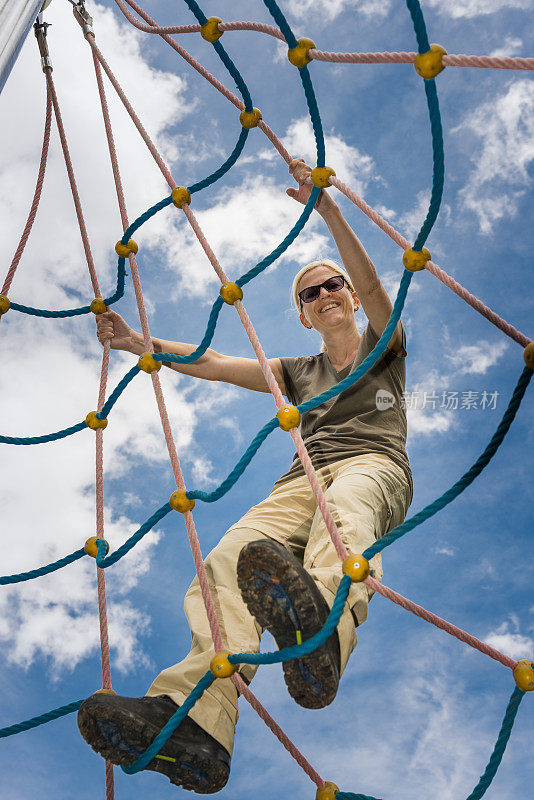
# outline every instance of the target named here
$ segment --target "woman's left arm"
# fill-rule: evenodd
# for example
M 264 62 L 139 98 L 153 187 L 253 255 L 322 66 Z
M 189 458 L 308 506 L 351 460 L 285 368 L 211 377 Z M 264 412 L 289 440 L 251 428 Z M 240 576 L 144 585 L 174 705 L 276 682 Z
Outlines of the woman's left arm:
M 327 192 L 322 190 L 315 208 L 324 220 L 333 238 L 345 268 L 352 282 L 363 309 L 376 334 L 380 337 L 390 317 L 393 307 L 389 297 L 380 280 L 372 262 L 360 241 L 343 216 L 341 210 Z M 294 159 L 290 165 L 289 170 L 299 184 L 299 189 L 288 189 L 286 194 L 301 202 L 306 203 L 312 188 L 303 182 L 311 175 L 311 168 L 301 159 Z M 388 346 L 397 352 L 402 346 L 402 331 L 400 320 Z

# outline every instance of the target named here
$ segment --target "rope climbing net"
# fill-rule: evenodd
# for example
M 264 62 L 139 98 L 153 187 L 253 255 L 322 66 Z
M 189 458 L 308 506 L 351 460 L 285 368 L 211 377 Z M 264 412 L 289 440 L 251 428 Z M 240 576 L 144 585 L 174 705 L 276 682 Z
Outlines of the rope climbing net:
M 518 662 L 371 578 L 368 560 L 452 502 L 488 465 L 508 432 L 524 396 L 534 368 L 534 343 L 466 290 L 435 263 L 425 245 L 440 209 L 444 178 L 443 136 L 435 77 L 447 66 L 533 70 L 534 58 L 496 58 L 447 54 L 443 47 L 429 44 L 424 18 L 418 0 L 405 0 L 415 29 L 418 51 L 395 53 L 329 53 L 318 50 L 310 38 L 297 39 L 275 0 L 263 0 L 278 27 L 250 22 L 224 22 L 216 17 L 207 18 L 195 0 L 185 0 L 198 24 L 161 27 L 133 0 L 114 0 L 131 25 L 146 33 L 158 35 L 238 109 L 241 131 L 232 153 L 214 173 L 190 186 L 178 186 L 131 105 L 97 45 L 91 17 L 83 3 L 71 0 L 75 17 L 90 48 L 98 88 L 123 232 L 115 248 L 118 256 L 116 291 L 103 299 L 97 277 L 52 74 L 45 24 L 38 20 L 35 27 L 46 84 L 46 110 L 43 143 L 36 187 L 28 219 L 0 294 L 0 316 L 11 310 L 50 319 L 103 313 L 125 294 L 126 260 L 129 264 L 146 351 L 106 398 L 110 350 L 109 340 L 104 343 L 97 407 L 81 421 L 62 430 L 40 436 L 24 437 L 0 436 L 0 443 L 15 445 L 33 445 L 58 440 L 89 428 L 96 432 L 96 533 L 78 550 L 50 564 L 22 573 L 0 577 L 0 585 L 19 583 L 54 572 L 88 555 L 96 560 L 103 691 L 112 692 L 105 591 L 105 570 L 125 556 L 170 511 L 182 512 L 216 651 L 211 667 L 148 748 L 131 766 L 121 768 L 130 775 L 143 769 L 155 757 L 208 686 L 219 678 L 229 677 L 317 787 L 318 800 L 376 800 L 366 795 L 340 791 L 334 783 L 324 780 L 263 707 L 236 670 L 238 665 L 279 663 L 310 653 L 327 640 L 338 624 L 352 582 L 360 582 L 512 670 L 515 684 L 498 737 L 486 769 L 467 800 L 482 797 L 498 770 L 523 694 L 534 689 L 534 663 L 527 659 Z M 359 380 L 383 354 L 400 318 L 414 273 L 426 269 L 523 348 L 525 364 L 504 414 L 489 443 L 474 464 L 446 492 L 358 555 L 347 552 L 299 431 L 300 415 L 332 398 Z M 232 488 L 269 434 L 278 427 L 290 433 L 337 553 L 343 564 L 343 574 L 328 620 L 319 633 L 303 643 L 271 653 L 230 653 L 217 618 L 193 517 L 194 501 L 215 502 Z M 334 186 L 371 219 L 402 249 L 404 270 L 391 316 L 376 346 L 356 370 L 332 388 L 297 406 L 286 404 L 243 303 L 243 288 L 277 259 L 299 235 L 310 216 L 322 188 Z M 253 103 L 246 83 L 220 40 L 226 31 L 254 30 L 276 38 L 287 44 L 289 62 L 298 69 L 312 123 L 317 153 L 310 196 L 298 220 L 280 245 L 236 280 L 230 280 L 203 234 L 191 207 L 193 195 L 218 181 L 236 163 L 253 128 L 261 130 L 288 164 L 292 159 Z M 323 129 L 308 65 L 312 60 L 357 63 L 413 63 L 424 84 L 431 126 L 433 161 L 432 189 L 428 212 L 413 245 L 326 167 Z M 228 476 L 212 492 L 186 488 L 158 374 L 162 361 L 184 364 L 199 360 L 211 343 L 223 305 L 233 305 L 252 346 L 277 407 L 276 415 L 261 428 Z M 154 352 L 136 257 L 138 246 L 132 237 L 146 222 L 170 205 L 182 210 L 221 283 L 220 293 L 213 303 L 201 344 L 188 356 Z M 142 371 L 150 375 L 177 490 L 118 549 L 110 553 L 104 535 L 103 466 L 103 437 L 110 413 L 129 383 Z M 8 294 L 38 210 L 48 154 L 52 114 L 57 125 L 94 295 L 91 304 L 63 311 L 33 308 L 11 300 Z M 169 186 L 170 194 L 129 223 L 105 92 L 103 71 L 107 76 Z M 242 99 L 234 95 L 170 36 L 197 32 L 212 45 L 237 87 Z M 28 730 L 77 710 L 83 701 L 77 701 L 0 730 L 0 738 Z M 106 797 L 114 798 L 113 766 L 106 762 Z

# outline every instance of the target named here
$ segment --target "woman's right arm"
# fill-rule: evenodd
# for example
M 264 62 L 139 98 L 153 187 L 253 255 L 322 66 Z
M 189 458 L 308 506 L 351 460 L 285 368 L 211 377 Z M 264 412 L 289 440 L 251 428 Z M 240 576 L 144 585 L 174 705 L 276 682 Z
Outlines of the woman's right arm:
M 163 363 L 178 372 L 207 380 L 225 382 L 255 391 L 270 392 L 257 360 L 223 355 L 210 348 L 197 360 L 190 364 L 179 364 L 171 362 Z M 110 310 L 96 317 L 98 339 L 103 344 L 106 339 L 110 339 L 111 348 L 130 352 L 139 356 L 146 350 L 142 334 L 133 330 L 118 313 Z M 196 349 L 196 345 L 164 340 L 152 337 L 152 342 L 155 352 L 169 353 L 182 356 L 190 354 Z M 284 378 L 280 359 L 269 359 L 269 363 L 282 393 L 285 394 Z

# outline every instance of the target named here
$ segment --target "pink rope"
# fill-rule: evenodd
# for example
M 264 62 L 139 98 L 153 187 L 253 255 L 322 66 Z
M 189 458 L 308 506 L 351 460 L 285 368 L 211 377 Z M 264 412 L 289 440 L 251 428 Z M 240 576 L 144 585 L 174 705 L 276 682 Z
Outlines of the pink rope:
M 101 654 L 102 674 L 102 689 L 112 690 L 108 632 L 105 575 L 104 570 L 96 566 Z M 103 430 L 99 429 L 96 434 L 96 538 L 104 538 L 104 506 L 103 483 Z M 98 412 L 102 409 L 105 399 L 108 370 L 109 370 L 110 344 L 109 339 L 104 345 L 98 401 Z M 113 764 L 106 760 L 105 769 L 106 791 L 106 800 L 114 800 L 114 783 Z
M 291 434 L 304 469 L 309 481 L 326 526 L 339 557 L 344 560 L 349 554 L 342 540 L 333 516 L 325 497 L 314 468 L 299 430 L 292 429 Z M 242 323 L 259 363 L 269 389 L 273 396 L 278 409 L 285 404 L 281 391 L 263 350 L 251 321 L 241 301 L 237 300 L 234 305 Z M 186 203 L 183 210 L 210 262 L 222 283 L 226 283 L 228 278 L 207 241 L 190 207 Z
M 314 768 L 309 763 L 305 758 L 300 751 L 288 737 L 255 696 L 243 680 L 240 675 L 236 673 L 231 678 L 241 694 L 245 697 L 250 704 L 286 749 L 316 785 L 320 786 L 324 785 L 324 781 Z
M 531 340 L 510 324 L 505 321 L 477 298 L 471 294 L 443 270 L 430 260 L 425 266 L 426 269 L 441 281 L 472 307 L 480 313 L 512 339 L 525 348 Z
M 364 582 L 375 591 L 381 594 L 395 603 L 437 627 L 442 629 L 451 635 L 513 670 L 517 665 L 518 662 L 506 656 L 480 640 L 409 600 L 398 593 L 369 576 Z
M 468 304 L 511 338 L 523 346 L 527 345 L 531 340 L 494 312 L 480 300 L 470 293 L 438 266 L 430 260 L 424 267 Z M 394 241 L 404 250 L 411 247 L 411 243 L 407 240 L 388 223 L 373 209 L 345 184 L 336 177 L 331 177 L 329 181 L 357 206 Z
M 17 268 L 24 250 L 38 210 L 45 174 L 49 145 L 51 124 L 52 104 L 50 90 L 47 83 L 46 110 L 44 133 L 42 149 L 36 187 L 28 218 L 18 246 L 7 274 L 0 294 L 7 295 Z
M 386 52 L 364 53 L 342 53 L 322 51 L 311 48 L 308 52 L 310 57 L 315 60 L 326 62 L 357 63 L 413 63 L 418 54 L 414 52 Z M 461 54 L 457 55 L 444 55 L 442 61 L 445 66 L 506 69 L 513 70 L 534 70 L 534 58 L 524 58 L 514 57 L 500 58 L 484 56 L 471 56 Z
M 217 650 L 223 649 L 223 643 L 212 597 L 192 514 L 188 511 L 184 517 L 187 532 L 213 638 Z M 117 157 L 100 67 L 102 61 L 94 47 L 92 51 L 110 156 L 123 228 L 124 231 L 128 226 L 128 219 Z M 184 492 L 186 488 L 175 446 L 158 373 L 154 372 L 151 376 L 165 439 L 177 488 Z M 130 254 L 131 275 L 147 352 L 153 352 L 153 347 L 136 258 L 134 254 Z M 87 36 L 88 41 L 91 45 L 93 36 Z
M 183 48 L 167 34 L 160 34 L 165 41 L 197 71 L 205 78 L 240 110 L 244 110 L 244 104 L 218 80 L 212 75 Z M 151 25 L 157 27 L 153 19 L 139 6 L 132 0 L 127 0 L 128 5 L 132 8 L 147 22 Z M 128 10 L 122 0 L 116 0 L 117 5 L 128 20 L 134 27 L 139 28 L 140 24 Z
M 56 93 L 51 71 L 48 68 L 45 73 L 47 82 L 51 97 L 62 148 L 66 165 L 69 180 L 84 249 L 95 297 L 100 297 L 100 291 L 84 219 L 80 200 L 78 192 L 71 160 Z
M 97 45 L 93 34 L 87 33 L 85 37 L 108 77 L 128 113 L 168 184 L 171 189 L 175 188 L 176 184 L 170 172 L 147 132 L 138 117 L 108 65 Z M 79 24 L 83 26 L 84 22 L 78 13 L 76 7 L 73 8 L 74 15 Z
M 447 66 L 464 67 L 505 69 L 514 70 L 534 70 L 534 58 L 508 57 L 469 56 L 462 54 L 456 55 L 447 55 L 443 56 L 443 64 Z

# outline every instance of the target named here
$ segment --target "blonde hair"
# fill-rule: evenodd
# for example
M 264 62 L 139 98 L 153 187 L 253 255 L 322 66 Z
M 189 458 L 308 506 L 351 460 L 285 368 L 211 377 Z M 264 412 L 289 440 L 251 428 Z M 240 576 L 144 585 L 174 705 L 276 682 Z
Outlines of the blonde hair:
M 301 311 L 301 304 L 298 295 L 298 288 L 300 281 L 305 274 L 312 269 L 319 266 L 325 266 L 331 269 L 336 273 L 342 276 L 345 280 L 351 292 L 355 291 L 351 281 L 346 272 L 333 261 L 329 259 L 321 259 L 309 263 L 300 269 L 294 277 L 292 286 L 291 295 L 292 302 L 296 310 L 300 313 Z
M 345 280 L 351 292 L 355 291 L 351 281 L 347 273 L 329 258 L 314 261 L 309 263 L 300 269 L 294 277 L 291 292 L 291 300 L 296 311 L 300 313 L 302 309 L 300 299 L 298 295 L 298 288 L 300 281 L 305 274 L 312 269 L 319 266 L 325 266 L 331 269 L 337 274 L 341 275 Z M 327 349 L 324 341 L 322 341 L 321 352 L 326 352 Z

